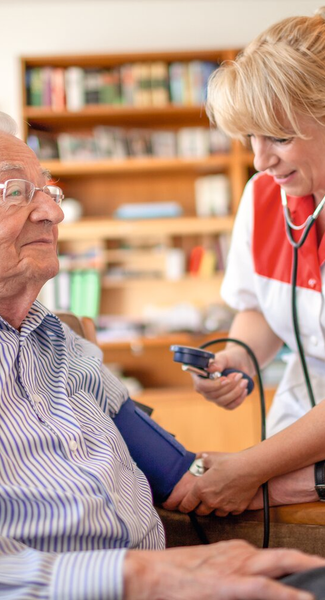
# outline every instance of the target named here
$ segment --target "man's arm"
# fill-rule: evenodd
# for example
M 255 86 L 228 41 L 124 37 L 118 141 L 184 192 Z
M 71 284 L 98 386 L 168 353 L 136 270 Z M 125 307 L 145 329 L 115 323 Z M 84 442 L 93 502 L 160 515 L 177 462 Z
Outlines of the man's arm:
M 315 490 L 314 464 L 302 469 L 271 479 L 268 483 L 269 500 L 270 506 L 276 506 L 309 502 L 314 502 L 319 500 L 318 494 Z M 256 510 L 264 507 L 261 487 L 247 508 L 250 510 Z
M 37 551 L 13 540 L 0 537 L 0 598 L 30 598 L 42 600 L 90 600 L 97 598 L 112 600 L 121 600 L 123 591 L 123 566 L 125 550 L 101 550 L 76 552 L 50 553 Z
M 187 472 L 189 467 L 195 458 L 195 454 L 187 451 L 177 440 L 140 409 L 129 399 L 123 405 L 114 419 L 115 424 L 124 438 L 133 459 L 146 476 L 150 484 L 155 501 L 162 502 L 169 496 L 175 486 Z

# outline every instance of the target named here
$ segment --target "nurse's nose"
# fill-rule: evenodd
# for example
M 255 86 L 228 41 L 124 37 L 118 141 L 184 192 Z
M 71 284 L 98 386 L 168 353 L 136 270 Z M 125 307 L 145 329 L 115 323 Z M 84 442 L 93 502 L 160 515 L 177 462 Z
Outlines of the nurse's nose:
M 279 159 L 273 144 L 271 140 L 262 136 L 254 136 L 251 140 L 253 152 L 254 152 L 254 166 L 257 171 L 266 171 L 266 170 L 274 167 L 278 163 Z

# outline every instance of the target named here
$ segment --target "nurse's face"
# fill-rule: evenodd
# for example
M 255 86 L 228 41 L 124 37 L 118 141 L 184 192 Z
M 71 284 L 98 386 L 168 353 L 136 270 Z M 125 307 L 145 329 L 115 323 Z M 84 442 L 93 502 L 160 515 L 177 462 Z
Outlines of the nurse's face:
M 277 138 L 259 135 L 249 135 L 255 157 L 254 165 L 257 170 L 265 172 L 274 178 L 275 182 L 279 184 L 289 195 L 297 196 L 314 195 L 317 205 L 325 194 L 325 127 L 321 125 L 311 118 L 300 119 L 301 130 L 309 139 L 293 138 Z

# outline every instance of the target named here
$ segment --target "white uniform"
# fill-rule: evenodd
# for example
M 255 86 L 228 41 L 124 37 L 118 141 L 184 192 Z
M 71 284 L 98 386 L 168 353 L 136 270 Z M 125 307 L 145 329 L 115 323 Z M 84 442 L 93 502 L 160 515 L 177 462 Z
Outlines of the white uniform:
M 270 176 L 262 173 L 254 176 L 246 186 L 236 219 L 226 272 L 221 292 L 224 299 L 232 307 L 237 310 L 253 309 L 262 312 L 268 323 L 277 336 L 282 339 L 293 352 L 290 356 L 287 368 L 278 389 L 268 416 L 267 433 L 271 435 L 283 429 L 305 414 L 311 408 L 293 330 L 291 303 L 291 276 L 293 251 L 286 235 L 280 192 L 280 188 Z M 299 250 L 297 292 L 297 307 L 301 338 L 309 370 L 316 403 L 325 398 L 325 307 L 324 296 L 325 274 L 325 235 L 318 247 L 316 227 L 313 226 L 304 245 Z M 287 198 L 292 220 L 297 224 L 303 223 L 309 214 L 314 212 L 314 200 L 312 196 Z M 297 232 L 295 239 L 299 239 L 302 232 Z

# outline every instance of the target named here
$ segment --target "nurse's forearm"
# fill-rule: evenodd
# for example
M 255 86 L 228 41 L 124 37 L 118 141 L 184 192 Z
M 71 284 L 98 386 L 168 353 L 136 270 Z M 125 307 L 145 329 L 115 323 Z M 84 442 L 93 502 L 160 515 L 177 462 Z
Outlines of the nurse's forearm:
M 257 482 L 263 483 L 274 477 L 311 465 L 318 461 L 325 459 L 324 431 L 325 423 L 325 402 L 323 401 L 303 417 L 287 428 L 255 446 L 240 453 L 241 468 L 248 473 L 255 472 Z M 244 475 L 242 469 L 240 474 Z
M 253 351 L 258 361 L 260 368 L 267 364 L 276 354 L 283 345 L 283 341 L 277 337 L 270 327 L 261 313 L 257 311 L 248 310 L 238 313 L 235 317 L 229 332 L 229 337 L 236 338 L 246 343 Z M 228 343 L 226 348 L 234 348 L 235 344 Z

